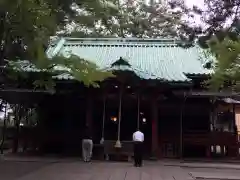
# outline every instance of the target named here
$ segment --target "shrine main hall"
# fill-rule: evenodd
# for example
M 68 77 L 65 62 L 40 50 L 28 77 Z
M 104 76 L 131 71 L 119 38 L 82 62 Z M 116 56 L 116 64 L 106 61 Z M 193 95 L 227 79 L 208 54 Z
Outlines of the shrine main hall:
M 203 82 L 208 79 L 213 71 L 210 67 L 212 60 L 205 57 L 203 50 L 196 45 L 184 49 L 184 43 L 174 39 L 145 39 L 123 38 L 66 38 L 62 37 L 51 43 L 45 54 L 50 58 L 61 55 L 67 57 L 74 55 L 96 64 L 102 71 L 111 71 L 115 76 L 99 83 L 100 88 L 86 87 L 74 79 L 70 72 L 52 77 L 56 83 L 56 90 L 54 94 L 32 91 L 23 86 L 19 87 L 3 86 L 0 95 L 10 103 L 22 104 L 36 110 L 38 121 L 36 127 L 38 131 L 30 131 L 34 134 L 28 136 L 28 141 L 34 141 L 38 149 L 45 153 L 62 153 L 70 155 L 81 155 L 81 138 L 83 130 L 86 125 L 90 126 L 93 135 L 94 147 L 94 155 L 98 158 L 104 154 L 108 158 L 112 159 L 116 155 L 132 156 L 132 133 L 138 128 L 145 134 L 144 153 L 146 158 L 170 158 L 193 157 L 237 157 L 239 153 L 237 126 L 236 118 L 239 110 L 236 94 L 222 92 L 214 93 L 209 91 L 203 86 Z M 19 61 L 19 70 L 32 74 L 36 74 L 40 71 L 27 61 Z

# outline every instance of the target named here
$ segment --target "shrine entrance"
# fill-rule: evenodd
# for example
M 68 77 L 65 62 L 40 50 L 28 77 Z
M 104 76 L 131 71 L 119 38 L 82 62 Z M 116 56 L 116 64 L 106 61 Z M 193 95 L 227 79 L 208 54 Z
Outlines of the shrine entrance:
M 103 143 L 107 141 L 116 142 L 118 139 L 118 131 L 120 135 L 120 142 L 127 142 L 132 143 L 132 134 L 139 128 L 143 132 L 145 136 L 144 147 L 144 154 L 147 158 L 151 152 L 152 130 L 151 115 L 151 111 L 148 100 L 142 100 L 142 99 L 138 102 L 138 98 L 134 95 L 124 94 L 121 101 L 121 116 L 120 133 L 119 130 L 119 96 L 115 95 L 111 95 L 105 96 L 108 98 L 102 98 L 94 101 L 93 106 L 93 121 L 92 125 L 94 130 L 94 141 L 96 144 Z M 100 141 L 104 138 L 104 142 Z

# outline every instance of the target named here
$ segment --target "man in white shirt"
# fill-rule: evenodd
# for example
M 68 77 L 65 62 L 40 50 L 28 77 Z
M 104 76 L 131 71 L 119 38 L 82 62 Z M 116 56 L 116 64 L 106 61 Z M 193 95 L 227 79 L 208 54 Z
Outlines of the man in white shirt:
M 142 154 L 143 148 L 142 148 L 144 140 L 144 134 L 139 130 L 137 130 L 137 131 L 133 133 L 134 150 L 134 165 L 137 167 L 141 167 L 142 165 Z

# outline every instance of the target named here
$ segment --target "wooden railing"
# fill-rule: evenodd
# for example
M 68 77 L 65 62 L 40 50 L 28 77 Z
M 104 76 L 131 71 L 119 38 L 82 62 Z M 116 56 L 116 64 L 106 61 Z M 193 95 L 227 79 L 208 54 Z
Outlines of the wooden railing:
M 239 154 L 240 144 L 240 140 L 239 142 L 240 137 L 234 133 L 228 132 L 221 132 L 215 131 L 217 132 L 197 131 L 188 131 L 183 134 L 182 138 L 182 142 L 183 148 L 190 145 L 191 146 L 200 146 L 205 148 L 205 156 L 208 157 L 220 156 L 223 157 L 236 157 L 240 156 Z M 164 134 L 166 135 L 160 137 L 159 150 L 160 152 L 161 150 L 161 155 L 162 157 L 173 158 L 179 157 L 181 156 L 180 145 L 181 144 L 179 135 L 169 134 L 168 135 Z
M 209 157 L 217 155 L 220 156 L 235 157 L 239 156 L 239 152 L 240 144 L 238 140 L 238 136 L 234 133 L 228 132 L 220 132 L 216 131 L 214 132 L 210 132 L 194 133 L 194 132 L 186 134 L 183 135 L 183 143 L 185 144 L 196 145 L 200 145 L 205 146 L 206 150 L 206 156 Z
M 169 133 L 167 134 L 161 135 L 159 138 L 160 144 L 159 149 L 160 147 L 161 157 L 166 158 L 177 158 L 179 155 L 179 135 L 171 133 Z

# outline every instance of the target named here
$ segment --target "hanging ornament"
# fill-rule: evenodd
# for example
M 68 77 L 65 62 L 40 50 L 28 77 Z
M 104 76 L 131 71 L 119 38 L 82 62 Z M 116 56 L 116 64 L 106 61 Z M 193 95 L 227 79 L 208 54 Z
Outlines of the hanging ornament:
M 102 125 L 102 137 L 100 141 L 100 144 L 104 144 L 104 137 L 105 123 L 106 108 L 106 96 L 104 96 L 103 105 L 103 110 Z
M 118 119 L 118 131 L 117 140 L 115 146 L 117 148 L 121 148 L 122 146 L 120 140 L 121 125 L 121 118 L 122 104 L 122 88 L 120 88 L 119 103 Z

